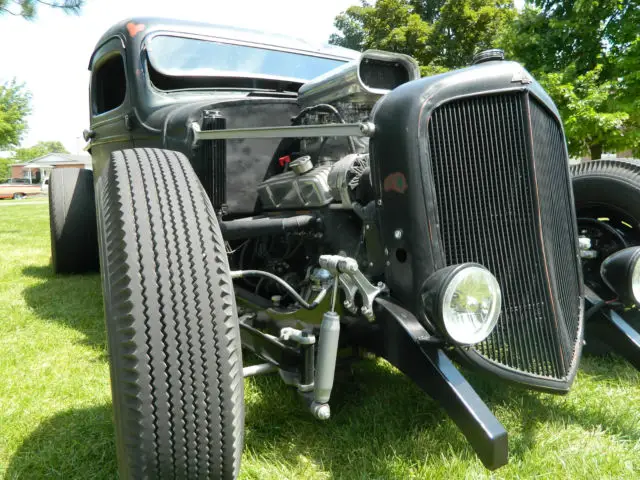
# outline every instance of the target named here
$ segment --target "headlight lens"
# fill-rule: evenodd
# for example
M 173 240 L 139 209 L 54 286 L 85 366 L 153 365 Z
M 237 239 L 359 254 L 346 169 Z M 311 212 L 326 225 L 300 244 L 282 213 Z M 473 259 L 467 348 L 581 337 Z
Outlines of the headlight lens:
M 441 308 L 442 320 L 447 333 L 452 340 L 460 344 L 471 345 L 482 341 L 487 338 L 496 325 L 501 309 L 501 290 L 495 277 L 487 270 L 479 266 L 469 266 L 456 272 L 446 286 L 441 298 Z M 640 269 L 636 269 L 638 276 L 638 289 L 640 293 Z

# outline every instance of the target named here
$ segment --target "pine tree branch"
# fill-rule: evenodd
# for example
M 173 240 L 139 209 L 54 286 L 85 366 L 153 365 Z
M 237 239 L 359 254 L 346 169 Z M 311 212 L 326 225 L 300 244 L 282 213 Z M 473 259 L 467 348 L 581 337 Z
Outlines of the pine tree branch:
M 0 11 L 7 13 L 13 16 L 22 16 L 18 13 L 13 12 L 9 9 L 4 7 L 0 7 Z

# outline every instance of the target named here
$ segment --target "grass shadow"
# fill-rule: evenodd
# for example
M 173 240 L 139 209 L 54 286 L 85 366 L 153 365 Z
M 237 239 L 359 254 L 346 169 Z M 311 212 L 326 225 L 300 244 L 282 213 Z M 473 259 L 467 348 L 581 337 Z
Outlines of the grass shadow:
M 277 375 L 254 377 L 247 381 L 245 450 L 241 478 L 278 478 L 271 469 L 282 465 L 282 477 L 290 478 L 292 471 L 306 478 L 313 476 L 305 465 L 311 462 L 319 476 L 328 474 L 332 478 L 405 478 L 422 472 L 429 478 L 450 478 L 449 473 L 474 469 L 485 472 L 469 444 L 440 406 L 421 391 L 406 377 L 384 363 L 365 360 L 338 374 L 332 397 L 332 419 L 326 423 L 314 420 L 304 407 L 294 389 L 285 386 Z M 116 464 L 111 405 L 71 410 L 56 415 L 41 424 L 22 444 L 12 458 L 8 470 L 7 479 L 22 478 L 116 478 Z M 635 442 L 640 441 L 640 426 L 629 419 L 629 412 L 612 411 L 599 403 L 567 401 L 568 397 L 558 397 L 532 392 L 471 373 L 464 373 L 498 418 L 506 416 L 510 440 L 510 463 L 522 464 L 536 444 L 537 431 L 543 424 L 575 425 L 586 431 L 604 428 L 607 434 Z M 607 367 L 588 365 L 586 376 L 597 375 Z M 614 370 L 626 371 L 625 365 L 614 365 Z M 419 469 L 408 473 L 407 468 Z
M 29 308 L 37 314 L 41 319 L 59 324 L 79 331 L 83 336 L 82 343 L 98 350 L 106 352 L 106 335 L 104 323 L 101 282 L 99 274 L 84 275 L 71 275 L 67 276 L 55 275 L 51 266 L 28 266 L 21 271 L 23 275 L 40 279 L 41 281 L 25 288 L 22 294 Z
M 261 471 L 252 471 L 254 459 L 266 460 L 275 465 L 285 463 L 287 471 L 301 471 L 306 459 L 330 474 L 331 478 L 406 478 L 398 468 L 398 463 L 405 466 L 420 464 L 429 458 L 434 460 L 455 455 L 467 462 L 474 461 L 475 454 L 466 441 L 441 408 L 399 372 L 377 365 L 374 361 L 367 360 L 353 365 L 353 372 L 344 372 L 337 377 L 331 399 L 332 417 L 327 423 L 313 419 L 292 388 L 282 386 L 278 376 L 252 378 L 248 389 L 246 414 L 245 451 L 246 461 L 242 465 L 249 478 L 260 478 Z
M 492 411 L 508 411 L 511 420 L 516 419 L 516 428 L 508 428 L 510 437 L 510 457 L 522 460 L 535 443 L 536 432 L 541 425 L 554 423 L 561 426 L 574 425 L 588 433 L 602 429 L 609 435 L 623 441 L 640 442 L 640 423 L 633 420 L 638 416 L 637 410 L 621 408 L 606 401 L 608 387 L 621 388 L 630 385 L 636 385 L 640 379 L 640 373 L 623 359 L 613 356 L 602 357 L 589 355 L 583 358 L 578 374 L 578 378 L 571 391 L 564 395 L 547 394 L 525 389 L 519 386 L 506 384 L 479 374 L 465 374 L 476 391 L 485 401 Z M 581 386 L 582 381 L 586 383 L 587 389 Z
M 447 468 L 455 465 L 476 466 L 480 472 L 484 471 L 471 446 L 440 406 L 415 386 L 408 378 L 391 368 L 367 361 L 354 367 L 353 376 L 337 381 L 332 398 L 332 419 L 326 423 L 315 421 L 295 399 L 295 393 L 279 387 L 279 378 L 260 377 L 251 380 L 251 390 L 247 400 L 246 448 L 251 458 L 269 458 L 276 462 L 292 462 L 291 468 L 302 458 L 310 458 L 331 473 L 332 478 L 405 478 L 409 473 L 401 468 L 421 465 L 434 478 L 447 478 Z M 602 430 L 615 439 L 635 443 L 640 442 L 640 425 L 633 420 L 634 411 L 619 411 L 592 395 L 585 401 L 534 392 L 465 370 L 464 374 L 489 407 L 505 425 L 509 434 L 510 464 L 523 464 L 531 450 L 538 447 L 540 429 L 546 424 L 554 424 L 560 429 L 573 425 L 586 432 Z M 592 376 L 593 365 L 589 365 L 586 375 Z M 628 372 L 628 366 L 621 364 L 616 367 Z
M 117 470 L 111 408 L 110 404 L 89 408 L 67 410 L 46 420 L 30 435 L 25 439 L 11 459 L 6 474 L 6 479 L 63 479 L 67 480 L 78 479 L 117 479 Z

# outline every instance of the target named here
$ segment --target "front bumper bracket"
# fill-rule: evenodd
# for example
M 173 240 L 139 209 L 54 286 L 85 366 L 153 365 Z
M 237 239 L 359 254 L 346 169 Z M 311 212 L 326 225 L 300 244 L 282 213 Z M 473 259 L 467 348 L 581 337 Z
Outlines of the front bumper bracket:
M 488 469 L 496 469 L 508 463 L 508 442 L 507 433 L 505 429 L 439 346 L 430 340 L 431 336 L 410 312 L 388 300 L 380 297 L 376 299 L 375 310 L 376 323 L 374 329 L 369 329 L 369 333 L 359 332 L 353 336 L 361 346 L 386 359 L 411 379 L 423 390 L 441 405 L 460 429 L 476 452 L 479 458 Z

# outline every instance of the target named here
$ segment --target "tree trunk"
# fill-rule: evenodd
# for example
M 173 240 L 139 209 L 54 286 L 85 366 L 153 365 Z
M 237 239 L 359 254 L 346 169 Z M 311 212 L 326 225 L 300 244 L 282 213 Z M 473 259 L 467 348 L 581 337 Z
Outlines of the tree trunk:
M 597 160 L 601 158 L 602 154 L 602 149 L 603 151 L 602 145 L 598 144 L 595 144 L 590 146 L 590 152 L 591 160 Z

